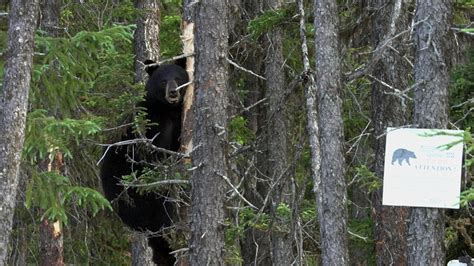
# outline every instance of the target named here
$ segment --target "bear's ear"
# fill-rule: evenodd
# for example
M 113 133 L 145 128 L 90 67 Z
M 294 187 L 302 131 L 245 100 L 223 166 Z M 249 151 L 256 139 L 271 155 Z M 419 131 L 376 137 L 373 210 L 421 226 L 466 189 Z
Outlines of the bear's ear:
M 148 59 L 143 62 L 145 66 L 145 71 L 151 76 L 154 71 L 159 68 L 159 64 L 158 66 L 155 61 Z
M 175 61 L 174 63 L 179 66 L 180 66 L 184 69 L 186 69 L 186 59 L 188 58 L 184 57 L 176 60 Z

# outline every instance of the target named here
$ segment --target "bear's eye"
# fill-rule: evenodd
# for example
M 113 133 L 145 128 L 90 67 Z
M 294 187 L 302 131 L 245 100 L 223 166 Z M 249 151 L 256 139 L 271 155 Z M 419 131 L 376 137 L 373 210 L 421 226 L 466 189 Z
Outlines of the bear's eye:
M 176 83 L 179 84 L 185 84 L 187 81 L 183 79 L 176 79 Z

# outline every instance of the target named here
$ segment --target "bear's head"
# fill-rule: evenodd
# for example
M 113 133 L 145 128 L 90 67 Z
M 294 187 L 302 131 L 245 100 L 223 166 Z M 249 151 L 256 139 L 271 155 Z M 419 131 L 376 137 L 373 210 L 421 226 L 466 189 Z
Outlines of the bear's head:
M 147 60 L 143 63 L 147 66 L 145 69 L 149 75 L 149 78 L 146 86 L 147 92 L 145 99 L 148 103 L 163 105 L 172 107 L 181 105 L 187 86 L 185 85 L 189 80 L 187 73 L 185 70 L 185 66 L 186 58 L 182 60 L 177 60 L 174 64 L 158 65 L 152 60 Z

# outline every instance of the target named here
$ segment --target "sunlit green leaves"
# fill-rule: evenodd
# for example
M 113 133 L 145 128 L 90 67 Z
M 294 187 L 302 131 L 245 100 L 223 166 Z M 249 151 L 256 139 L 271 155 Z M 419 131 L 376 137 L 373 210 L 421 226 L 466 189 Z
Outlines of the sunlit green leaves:
M 362 165 L 355 168 L 357 181 L 360 185 L 363 188 L 367 189 L 369 193 L 370 193 L 382 187 L 382 180 L 378 177 L 376 176 L 374 172 L 370 171 L 366 165 Z
M 247 124 L 247 120 L 242 116 L 236 116 L 230 121 L 228 126 L 229 128 L 229 139 L 239 144 L 240 145 L 244 145 L 251 141 L 255 139 L 255 134 L 248 128 Z
M 474 188 L 469 188 L 471 189 L 466 190 L 461 193 L 460 200 L 460 205 L 461 207 L 465 207 L 474 202 Z
M 74 205 L 91 211 L 91 215 L 94 216 L 101 210 L 106 209 L 112 209 L 109 201 L 102 196 L 99 192 L 90 188 L 71 185 L 69 178 L 53 171 L 54 172 L 41 172 L 33 174 L 31 182 L 28 184 L 25 204 L 27 208 L 38 207 L 44 210 L 41 220 L 46 219 L 53 221 L 59 220 L 65 224 L 69 223 L 68 222 L 67 208 Z
M 82 207 L 91 211 L 93 217 L 101 210 L 106 209 L 113 210 L 109 202 L 102 194 L 97 191 L 87 187 L 71 186 L 67 190 L 64 194 L 64 202 L 69 203 L 73 203 L 77 206 Z
M 450 89 L 450 103 L 451 109 L 450 113 L 451 119 L 458 127 L 463 128 L 469 127 L 474 128 L 474 53 L 474 49 L 471 49 L 468 53 L 468 60 L 466 64 L 458 65 L 454 69 L 452 77 L 452 81 Z
M 291 20 L 292 16 L 294 16 L 294 10 L 289 8 L 291 6 L 286 6 L 285 8 L 268 10 L 256 18 L 251 21 L 248 26 L 248 30 L 254 39 L 256 39 L 263 34 L 271 31 L 271 29 L 283 23 Z
M 89 136 L 97 134 L 101 129 L 100 122 L 97 120 L 88 120 L 66 119 L 60 120 L 48 115 L 46 110 L 38 109 L 29 113 L 27 117 L 25 142 L 23 154 L 26 160 L 34 164 L 45 158 L 47 155 L 60 151 L 65 157 L 72 157 L 70 146 L 74 144 L 77 145 L 79 141 Z
M 162 17 L 160 28 L 160 41 L 161 49 L 160 53 L 163 58 L 168 58 L 182 53 L 182 44 L 180 38 L 181 31 L 180 30 L 181 21 L 181 17 L 177 15 L 167 15 Z
M 67 116 L 76 109 L 82 100 L 86 101 L 95 92 L 96 86 L 101 87 L 104 82 L 109 86 L 121 86 L 125 88 L 133 81 L 133 56 L 131 52 L 131 44 L 133 37 L 134 25 L 128 26 L 116 26 L 97 32 L 80 32 L 71 38 L 56 38 L 37 36 L 36 41 L 38 55 L 35 59 L 33 82 L 30 98 L 35 108 L 41 108 L 60 113 Z M 115 75 L 112 79 L 111 73 Z

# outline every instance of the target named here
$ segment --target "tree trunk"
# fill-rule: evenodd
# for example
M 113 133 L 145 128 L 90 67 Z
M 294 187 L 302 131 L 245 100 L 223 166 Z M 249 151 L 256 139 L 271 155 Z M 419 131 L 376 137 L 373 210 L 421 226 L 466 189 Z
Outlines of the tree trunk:
M 393 49 L 385 49 L 379 62 L 375 65 L 373 73 L 374 79 L 372 86 L 372 113 L 374 129 L 375 163 L 374 168 L 376 176 L 382 178 L 384 173 L 385 147 L 385 131 L 387 127 L 394 127 L 404 125 L 407 121 L 407 109 L 403 97 L 393 95 L 393 87 L 401 91 L 409 87 L 409 80 L 411 67 L 402 56 L 410 54 L 404 42 L 406 38 L 400 37 L 392 40 L 389 44 Z M 400 207 L 382 206 L 382 189 L 378 189 L 371 196 L 373 206 L 372 210 L 375 223 L 375 229 L 374 233 L 377 265 L 407 265 L 406 220 L 408 216 L 408 208 Z M 372 22 L 372 47 L 377 47 L 390 33 L 395 34 L 409 28 L 410 21 L 407 3 L 400 0 L 394 1 L 372 0 L 371 10 L 376 10 Z
M 40 7 L 41 18 L 40 22 L 40 26 L 39 26 L 42 31 L 46 32 L 48 36 L 55 37 L 59 36 L 61 32 L 59 25 L 60 17 L 61 0 L 41 0 Z
M 29 232 L 27 222 L 23 220 L 19 211 L 15 211 L 13 219 L 13 229 L 16 233 L 14 236 L 13 233 L 9 244 L 11 248 L 5 265 L 27 265 L 27 261 L 29 245 L 29 240 L 31 237 L 31 232 Z M 25 196 L 23 192 L 26 190 L 27 184 L 29 177 L 25 170 L 26 167 L 20 164 L 19 177 L 19 181 L 17 189 L 16 203 L 18 207 L 25 202 Z
M 4 72 L 3 89 L 3 93 L 0 102 L 0 151 L 0 264 L 6 261 L 9 240 L 12 227 L 12 220 L 14 212 L 17 191 L 20 160 L 24 139 L 24 133 L 30 83 L 34 45 L 34 37 L 38 15 L 39 1 L 16 0 L 11 2 L 10 16 L 8 34 L 8 41 L 7 45 L 8 49 Z
M 286 84 L 284 67 L 285 63 L 283 52 L 283 36 L 281 27 L 276 27 L 265 36 L 264 44 L 267 49 L 265 68 L 266 88 L 265 92 L 268 103 L 266 113 L 267 113 L 266 144 L 267 157 L 266 160 L 266 172 L 272 183 L 274 183 L 274 189 L 268 193 L 271 193 L 270 212 L 272 216 L 273 223 L 271 234 L 272 256 L 272 261 L 274 265 L 290 265 L 293 259 L 291 229 L 291 227 L 286 219 L 280 220 L 277 214 L 277 209 L 280 204 L 284 204 L 290 207 L 291 196 L 289 192 L 289 186 L 291 174 L 287 172 L 288 166 L 288 146 L 287 142 L 288 126 L 288 121 L 287 112 L 284 100 L 281 99 L 285 94 Z M 268 2 L 267 9 L 277 9 L 281 7 L 280 0 L 272 0 Z
M 152 259 L 153 255 L 151 248 L 149 248 L 148 243 L 148 239 L 146 235 L 146 234 L 139 232 L 133 232 L 132 235 L 132 245 L 131 249 L 132 253 L 132 261 L 131 265 L 140 266 L 151 266 L 155 265 L 155 264 Z
M 321 166 L 321 147 L 319 137 L 318 111 L 317 100 L 317 93 L 318 93 L 314 75 L 311 69 L 306 34 L 306 22 L 304 4 L 304 0 L 297 0 L 298 12 L 300 16 L 300 32 L 303 67 L 305 78 L 303 79 L 307 82 L 304 83 L 306 103 L 307 132 L 309 140 L 309 144 L 311 153 L 311 175 L 315 185 L 314 189 L 318 194 L 317 187 L 321 182 L 320 170 Z
M 228 68 L 227 64 L 228 40 L 227 16 L 228 12 L 228 1 L 201 0 L 197 6 L 195 45 L 196 52 L 195 101 L 194 111 L 195 117 L 193 142 L 194 150 L 192 154 L 194 169 L 191 179 L 192 189 L 191 195 L 192 201 L 190 218 L 191 216 L 190 265 L 224 265 L 224 225 L 225 221 L 224 204 L 224 194 L 227 188 L 224 178 L 227 178 L 226 148 L 227 138 L 227 121 L 226 108 L 228 104 Z
M 415 88 L 414 95 L 414 124 L 420 128 L 446 128 L 448 123 L 448 97 L 449 73 L 446 61 L 446 51 L 447 37 L 450 25 L 452 12 L 452 1 L 417 1 L 415 17 L 416 22 L 425 21 L 416 25 L 414 33 L 415 58 L 414 67 Z M 413 265 L 444 265 L 445 255 L 443 243 L 445 226 L 443 209 L 429 208 L 413 208 L 410 217 L 408 236 L 408 264 Z
M 142 12 L 142 16 L 137 21 L 137 27 L 134 34 L 134 46 L 135 60 L 134 64 L 135 72 L 135 83 L 147 83 L 148 75 L 144 69 L 143 62 L 148 59 L 158 62 L 160 57 L 159 34 L 159 23 L 160 21 L 159 0 L 134 0 L 134 7 Z M 132 256 L 132 265 L 140 266 L 143 265 L 154 265 L 152 258 L 153 254 L 152 250 L 148 247 L 146 234 L 136 233 L 134 231 L 131 242 Z
M 189 79 L 192 83 L 187 86 L 185 95 L 183 100 L 182 129 L 180 140 L 181 145 L 180 150 L 183 154 L 189 155 L 193 147 L 192 139 L 193 127 L 193 122 L 194 118 L 192 109 L 194 98 L 194 83 L 192 82 L 194 79 L 194 56 L 190 56 L 186 58 L 186 69 Z M 182 24 L 182 33 L 181 37 L 183 44 L 183 54 L 188 55 L 194 54 L 194 21 L 192 16 L 193 12 L 192 13 L 193 6 L 190 5 L 189 1 L 185 1 L 184 12 Z
M 40 251 L 39 258 L 41 266 L 64 266 L 64 251 L 63 240 L 62 225 L 60 221 L 50 221 L 45 219 L 41 222 L 40 229 L 39 249 Z M 55 172 L 59 174 L 64 173 L 64 162 L 62 153 L 58 151 L 51 151 L 55 153 L 52 162 L 50 159 L 46 159 L 38 165 L 40 171 L 49 172 Z M 57 195 L 57 199 L 61 199 L 61 195 Z M 43 212 L 46 210 L 40 210 Z
M 142 16 L 137 21 L 137 27 L 134 34 L 134 44 L 135 60 L 134 64 L 135 72 L 135 83 L 146 82 L 147 78 L 147 74 L 144 70 L 143 62 L 148 59 L 158 62 L 160 56 L 159 33 L 160 12 L 159 7 L 159 0 L 134 0 L 134 7 L 142 12 Z
M 315 35 L 316 76 L 319 106 L 319 125 L 324 125 L 319 128 L 321 151 L 321 166 L 320 170 L 321 178 L 319 183 L 315 183 L 317 202 L 318 215 L 320 226 L 322 261 L 323 265 L 348 265 L 347 214 L 346 197 L 347 199 L 346 185 L 344 176 L 345 170 L 343 147 L 343 132 L 341 87 L 341 73 L 338 31 L 338 15 L 336 1 L 328 0 L 315 1 L 314 17 Z
M 254 265 L 272 265 L 271 250 L 271 236 L 266 229 L 262 230 L 253 226 L 249 226 L 244 229 L 244 234 L 240 241 L 241 253 L 243 264 L 247 266 Z M 264 167 L 267 160 L 266 154 L 262 152 L 256 152 L 249 159 L 250 165 L 255 164 L 255 166 L 250 166 L 244 165 L 242 171 L 249 173 L 244 177 L 244 197 L 252 203 L 258 208 L 264 208 L 263 203 L 265 197 L 268 192 L 268 184 Z M 264 84 L 262 79 L 253 75 L 247 74 L 245 80 L 245 95 L 243 100 L 244 106 L 256 106 L 253 108 L 242 113 L 248 123 L 248 127 L 256 135 L 265 123 L 264 112 L 265 107 L 256 104 L 264 98 Z M 241 63 L 244 68 L 256 73 L 261 73 L 264 65 L 265 49 L 261 42 L 250 42 L 245 44 L 243 50 L 249 53 L 242 55 Z M 248 0 L 242 0 L 242 13 L 247 15 L 242 17 L 241 28 L 236 35 L 235 42 L 240 42 L 241 32 L 246 32 L 249 21 L 258 16 L 263 9 L 263 5 L 262 1 Z M 264 150 L 267 145 L 264 141 L 257 141 L 255 150 Z M 235 79 L 237 83 L 240 76 Z M 246 167 L 251 167 L 249 172 Z
M 40 265 L 47 266 L 52 265 L 59 266 L 64 265 L 63 246 L 63 240 L 62 225 L 60 221 L 49 221 L 45 219 L 41 222 L 40 229 L 40 238 L 39 245 L 40 253 L 39 255 Z M 40 29 L 45 32 L 47 36 L 56 37 L 60 35 L 59 26 L 61 1 L 57 0 L 40 0 L 40 12 L 41 16 L 40 23 Z M 58 151 L 53 161 L 46 159 L 38 165 L 41 171 L 49 172 L 53 171 L 58 173 L 62 172 L 64 164 L 62 154 Z M 57 62 L 54 62 L 48 74 L 59 76 Z M 44 85 L 42 85 L 42 90 L 45 90 Z M 60 198 L 61 194 L 57 196 Z
M 64 266 L 63 247 L 62 227 L 60 221 L 50 222 L 46 219 L 42 221 L 40 228 L 40 265 L 45 266 Z

